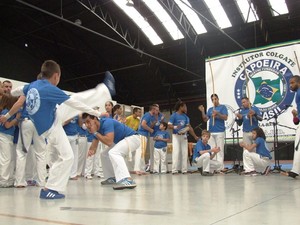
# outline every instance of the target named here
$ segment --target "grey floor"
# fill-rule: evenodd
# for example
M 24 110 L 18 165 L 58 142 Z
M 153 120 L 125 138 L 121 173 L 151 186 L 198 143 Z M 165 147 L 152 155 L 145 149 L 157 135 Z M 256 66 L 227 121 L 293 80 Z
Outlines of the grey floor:
M 42 200 L 38 198 L 40 187 L 28 187 L 24 189 L 9 188 L 0 190 L 0 224 L 81 224 L 113 224 L 124 225 L 139 224 L 170 225 L 199 224 L 234 225 L 249 224 L 250 225 L 267 224 L 275 225 L 280 224 L 293 225 L 300 224 L 300 179 L 293 179 L 277 174 L 271 174 L 267 176 L 247 177 L 235 173 L 210 177 L 203 177 L 198 173 L 182 175 L 173 175 L 169 174 L 159 175 L 133 176 L 138 184 L 136 189 L 131 190 L 115 191 L 109 186 L 100 186 L 100 179 L 87 180 L 81 177 L 78 181 L 69 181 L 65 200 Z

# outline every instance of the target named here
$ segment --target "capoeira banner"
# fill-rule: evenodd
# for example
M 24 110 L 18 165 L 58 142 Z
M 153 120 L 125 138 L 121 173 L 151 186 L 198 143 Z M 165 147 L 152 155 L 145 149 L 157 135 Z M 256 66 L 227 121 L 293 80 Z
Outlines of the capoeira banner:
M 228 109 L 228 119 L 226 122 L 226 139 L 232 138 L 232 128 L 237 129 L 235 121 L 235 115 L 242 106 L 241 101 L 242 97 L 248 97 L 251 103 L 260 109 L 263 115 L 263 120 L 259 123 L 266 135 L 268 141 L 272 141 L 274 134 L 274 126 L 276 125 L 278 129 L 278 137 L 279 141 L 290 141 L 294 140 L 296 126 L 293 124 L 291 111 L 296 108 L 294 99 L 295 93 L 290 91 L 289 84 L 290 78 L 294 75 L 300 75 L 299 67 L 300 47 L 300 40 L 298 41 L 276 45 L 268 46 L 247 51 L 239 52 L 208 59 L 206 61 L 207 108 L 212 107 L 212 103 L 210 97 L 214 92 L 219 96 L 220 104 L 226 105 Z M 242 127 L 239 127 L 239 137 L 242 137 Z

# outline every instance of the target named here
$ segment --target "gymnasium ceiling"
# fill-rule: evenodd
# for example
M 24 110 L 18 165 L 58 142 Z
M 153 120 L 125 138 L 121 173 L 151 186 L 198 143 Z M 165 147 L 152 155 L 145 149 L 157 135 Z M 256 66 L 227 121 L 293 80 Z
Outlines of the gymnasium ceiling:
M 203 101 L 206 92 L 205 77 L 205 58 L 211 57 L 226 53 L 293 40 L 300 38 L 300 0 L 285 0 L 289 13 L 277 15 L 273 8 L 269 6 L 268 0 L 249 0 L 258 17 L 257 21 L 249 23 L 243 19 L 235 0 L 219 0 L 233 26 L 221 30 L 203 0 L 188 0 L 208 32 L 201 34 L 195 34 L 194 30 L 189 27 L 189 23 L 173 0 L 157 0 L 173 20 L 183 35 L 183 39 L 173 40 L 154 14 L 141 0 L 133 0 L 128 7 L 134 7 L 153 28 L 161 39 L 163 44 L 153 45 L 139 29 L 133 21 L 111 0 L 4 0 L 0 0 L 0 39 L 33 57 L 40 65 L 34 65 L 38 68 L 45 59 L 53 59 L 61 65 L 63 74 L 59 87 L 66 90 L 77 92 L 93 87 L 103 79 L 104 71 L 109 70 L 114 74 L 116 80 L 117 94 L 114 99 L 121 103 L 146 106 L 154 101 L 163 105 L 172 104 L 178 98 L 188 101 Z M 28 82 L 33 80 L 32 74 L 27 74 L 25 70 L 21 80 Z M 7 74 L 11 79 L 15 79 L 14 74 Z M 126 5 L 128 0 L 123 0 Z

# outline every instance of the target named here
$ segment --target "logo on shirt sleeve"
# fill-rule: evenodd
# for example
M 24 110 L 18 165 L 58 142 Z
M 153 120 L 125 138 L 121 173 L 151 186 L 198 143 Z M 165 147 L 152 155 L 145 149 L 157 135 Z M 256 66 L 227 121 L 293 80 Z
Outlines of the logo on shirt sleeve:
M 34 88 L 31 88 L 28 92 L 26 98 L 26 109 L 29 115 L 33 115 L 39 110 L 40 106 L 40 96 L 38 90 Z

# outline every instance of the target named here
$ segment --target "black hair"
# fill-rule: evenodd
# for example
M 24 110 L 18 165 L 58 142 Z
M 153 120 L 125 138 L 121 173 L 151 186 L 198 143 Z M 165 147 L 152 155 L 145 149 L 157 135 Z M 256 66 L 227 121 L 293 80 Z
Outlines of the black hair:
M 180 100 L 177 102 L 176 103 L 174 107 L 175 111 L 178 111 L 180 107 L 184 106 L 185 104 L 186 106 L 186 103 Z
M 168 125 L 166 122 L 163 121 L 160 123 L 164 126 L 165 130 L 167 129 Z
M 89 113 L 83 113 L 82 115 L 82 119 L 86 119 L 88 117 L 92 118 L 90 119 L 95 119 L 96 117 L 96 116 L 88 114 Z
M 265 141 L 266 139 L 266 137 L 264 131 L 259 127 L 255 128 L 251 131 L 255 131 L 257 135 L 257 137 L 260 137 L 264 139 Z

